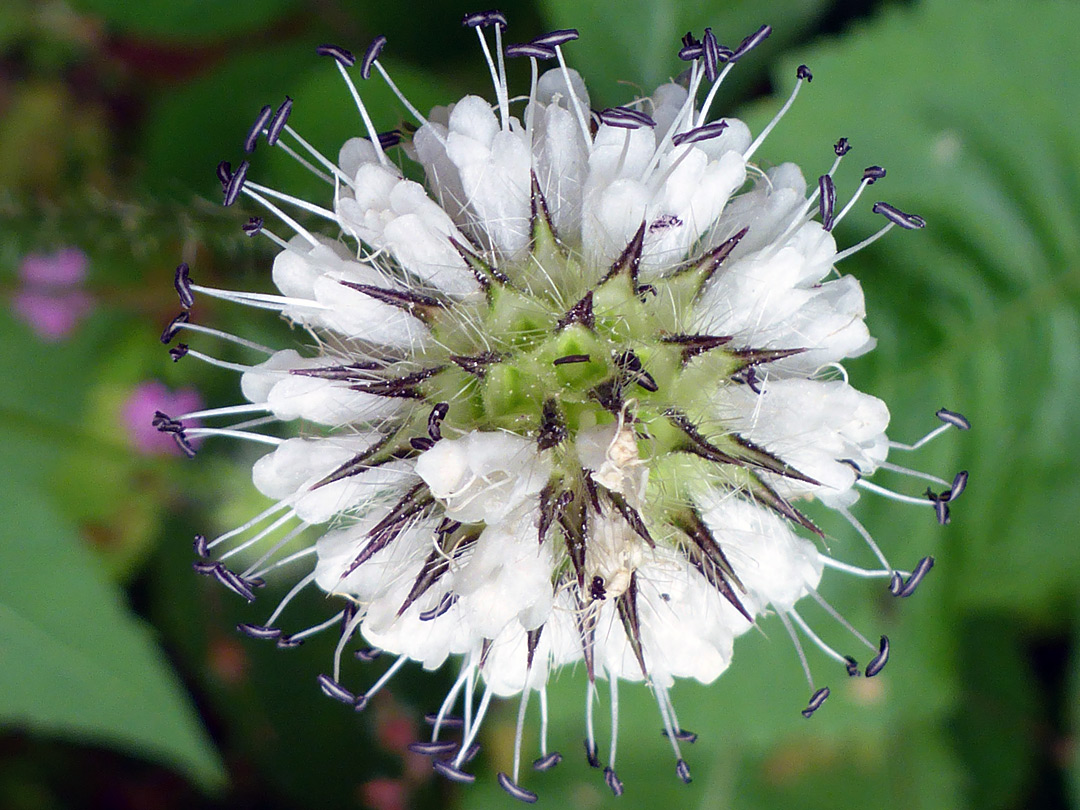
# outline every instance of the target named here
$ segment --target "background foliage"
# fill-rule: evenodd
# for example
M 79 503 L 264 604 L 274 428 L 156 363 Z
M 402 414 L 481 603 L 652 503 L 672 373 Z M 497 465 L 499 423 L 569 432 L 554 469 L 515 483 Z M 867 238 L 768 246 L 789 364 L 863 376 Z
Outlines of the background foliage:
M 181 258 L 197 264 L 200 277 L 235 287 L 266 287 L 270 253 L 239 234 L 242 212 L 218 210 L 213 166 L 223 157 L 238 161 L 240 142 L 257 107 L 291 94 L 304 132 L 329 153 L 356 129 L 354 108 L 313 45 L 332 40 L 359 51 L 378 32 L 390 38 L 385 62 L 421 109 L 487 87 L 480 57 L 456 4 L 361 4 L 330 0 L 255 0 L 240 5 L 202 0 L 8 0 L 0 11 L 0 468 L 0 806 L 14 809 L 69 808 L 508 806 L 492 775 L 505 767 L 514 718 L 506 706 L 487 727 L 478 783 L 465 792 L 432 780 L 428 764 L 402 751 L 446 687 L 447 675 L 408 672 L 366 713 L 358 717 L 320 696 L 314 679 L 329 659 L 328 639 L 285 654 L 234 635 L 233 624 L 263 617 L 189 571 L 191 535 L 231 527 L 260 506 L 249 485 L 250 454 L 210 444 L 196 462 L 138 451 L 124 404 L 147 379 L 197 389 L 211 405 L 235 401 L 235 379 L 195 364 L 170 364 L 155 336 L 175 310 L 170 271 Z M 1078 630 L 1080 479 L 1080 141 L 1076 3 L 934 0 L 853 4 L 820 0 L 629 0 L 616 13 L 610 0 L 516 0 L 506 6 L 512 39 L 574 25 L 583 35 L 568 51 L 589 82 L 595 104 L 616 103 L 680 70 L 674 54 L 680 34 L 709 25 L 730 43 L 768 20 L 777 33 L 733 73 L 723 103 L 759 129 L 778 107 L 802 61 L 816 76 L 761 152 L 765 162 L 798 161 L 811 177 L 828 168 L 837 136 L 856 145 L 837 178 L 840 188 L 853 189 L 863 164 L 883 163 L 890 175 L 872 191 L 931 222 L 924 232 L 894 234 L 844 264 L 863 281 L 878 351 L 848 366 L 859 387 L 891 403 L 894 438 L 921 436 L 940 405 L 965 411 L 976 428 L 922 451 L 922 468 L 970 469 L 972 484 L 945 529 L 896 505 L 863 498 L 858 514 L 901 561 L 933 552 L 939 563 L 916 597 L 899 606 L 865 583 L 829 582 L 826 592 L 856 624 L 890 634 L 895 658 L 879 679 L 834 684 L 834 699 L 808 723 L 798 715 L 806 694 L 794 654 L 772 621 L 738 643 L 735 666 L 714 686 L 681 685 L 674 696 L 685 722 L 702 735 L 688 753 L 696 781 L 686 788 L 667 765 L 654 704 L 644 689 L 623 689 L 620 771 L 632 806 L 821 807 L 1004 808 L 1080 806 Z M 90 313 L 64 340 L 47 341 L 16 315 L 24 256 L 76 246 L 89 257 Z M 582 673 L 566 673 L 553 686 L 553 736 L 568 757 L 558 770 L 537 779 L 544 802 L 591 809 L 614 801 L 579 753 Z M 281 342 L 284 331 L 271 321 L 239 324 L 237 311 L 201 303 L 198 319 Z M 258 154 L 260 179 L 301 191 L 308 179 L 265 149 Z M 866 203 L 841 225 L 839 242 L 853 244 L 877 227 Z M 399 109 L 374 84 L 369 99 L 387 127 L 398 124 Z M 294 619 L 316 621 L 325 607 L 313 598 Z M 855 542 L 837 526 L 836 543 Z

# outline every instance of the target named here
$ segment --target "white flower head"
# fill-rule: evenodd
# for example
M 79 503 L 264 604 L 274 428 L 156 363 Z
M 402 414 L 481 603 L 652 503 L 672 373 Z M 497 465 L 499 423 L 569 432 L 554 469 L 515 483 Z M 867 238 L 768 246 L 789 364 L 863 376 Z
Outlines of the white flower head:
M 603 778 L 616 795 L 624 789 L 615 769 L 618 683 L 639 680 L 653 691 L 680 779 L 691 779 L 679 745 L 694 736 L 680 726 L 668 690 L 678 677 L 710 682 L 730 665 L 735 639 L 772 612 L 792 635 L 810 683 L 809 718 L 829 693 L 815 686 L 800 636 L 855 676 L 863 666 L 824 643 L 798 612 L 804 597 L 820 603 L 870 650 L 864 676 L 877 675 L 889 655 L 888 639 L 873 644 L 840 618 L 816 591 L 826 570 L 885 580 L 894 596 L 909 596 L 933 565 L 927 556 L 910 571 L 897 570 L 849 510 L 861 490 L 933 508 L 942 524 L 966 483 L 966 472 L 950 482 L 885 461 L 890 450 L 913 450 L 966 419 L 943 408 L 942 425 L 912 446 L 889 442 L 886 404 L 851 387 L 841 362 L 872 349 L 859 282 L 836 271 L 837 263 L 862 245 L 838 253 L 832 229 L 884 170 L 870 167 L 849 202 L 837 211 L 833 174 L 849 145 L 841 138 L 834 163 L 809 193 L 801 171 L 790 163 L 763 172 L 750 159 L 811 74 L 801 66 L 791 98 L 762 134 L 712 112 L 717 89 L 733 66 L 770 33 L 767 26 L 730 49 L 709 31 L 683 39 L 684 76 L 625 106 L 592 110 L 585 84 L 562 54 L 578 32 L 564 29 L 504 47 L 504 16 L 488 11 L 464 18 L 476 31 L 494 83 L 494 103 L 473 94 L 426 117 L 403 97 L 379 60 L 386 38 L 378 37 L 359 62 L 344 49 L 323 45 L 357 105 L 363 133 L 343 144 L 336 162 L 315 151 L 288 123 L 293 101 L 262 110 L 244 145 L 250 153 L 261 139 L 293 154 L 327 182 L 325 198 L 311 203 L 248 180 L 249 164 L 218 167 L 227 205 L 245 194 L 281 221 L 282 237 L 254 217 L 244 228 L 279 246 L 272 274 L 280 296 L 222 290 L 193 284 L 183 264 L 175 279 L 185 310 L 162 334 L 168 344 L 182 329 L 239 344 L 254 357 L 241 366 L 180 344 L 170 351 L 240 371 L 245 404 L 154 420 L 189 451 L 191 436 L 229 436 L 273 447 L 254 467 L 254 483 L 274 504 L 247 523 L 213 540 L 197 539 L 198 568 L 249 600 L 268 571 L 309 569 L 263 624 L 242 624 L 245 633 L 288 647 L 327 627 L 342 628 L 331 674 L 318 678 L 326 694 L 360 709 L 409 659 L 434 669 L 453 657 L 460 674 L 436 714 L 431 739 L 415 744 L 448 779 L 473 781 L 464 769 L 493 696 L 521 695 L 513 769 L 498 780 L 516 798 L 532 802 L 537 795 L 518 784 L 529 695 L 538 694 L 541 720 L 538 771 L 559 761 L 547 741 L 547 678 L 558 667 L 582 661 L 588 675 L 585 711 L 588 758 L 601 767 L 592 714 L 601 679 L 611 691 L 612 740 Z M 278 351 L 188 321 L 195 292 L 277 312 L 312 336 L 312 352 Z M 879 562 L 865 569 L 833 558 L 798 503 L 815 498 L 841 513 Z M 340 655 L 357 637 L 398 659 L 360 695 L 340 683 Z M 286 635 L 277 625 L 292 597 L 310 585 L 342 600 L 340 613 L 319 626 Z M 418 124 L 411 133 L 373 131 L 361 87 L 377 73 Z M 941 485 L 922 497 L 900 494 L 868 480 L 879 469 Z M 523 104 L 507 87 L 504 62 L 513 57 L 529 59 L 533 77 Z M 922 219 L 878 202 L 885 230 L 922 228 Z M 280 438 L 255 427 L 300 419 L 310 425 L 303 438 Z M 388 154 L 397 148 L 421 166 L 427 186 L 406 177 Z M 320 540 L 299 552 L 290 542 L 311 524 L 329 525 Z M 242 418 L 232 426 L 185 428 L 179 419 Z M 236 553 L 267 546 L 243 572 L 226 565 Z M 328 222 L 329 236 L 308 229 L 301 218 Z

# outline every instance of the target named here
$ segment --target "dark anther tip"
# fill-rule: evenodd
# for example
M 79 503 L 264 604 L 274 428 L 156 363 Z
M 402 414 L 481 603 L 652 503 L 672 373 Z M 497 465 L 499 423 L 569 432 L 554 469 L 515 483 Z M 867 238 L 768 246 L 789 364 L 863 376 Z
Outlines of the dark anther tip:
M 211 573 L 218 582 L 250 603 L 254 601 L 255 597 L 248 583 L 235 573 L 219 563 Z M 182 434 L 173 434 L 177 436 Z
M 656 123 L 651 117 L 644 113 L 628 107 L 612 107 L 599 111 L 598 116 L 601 122 L 609 126 L 631 129 L 635 129 L 645 126 L 652 128 L 656 128 Z
M 341 47 L 330 44 L 323 44 L 316 47 L 316 53 L 321 56 L 329 56 L 333 58 L 345 67 L 352 67 L 355 63 L 355 56 L 349 51 Z
M 880 641 L 879 652 L 867 665 L 865 671 L 865 676 L 869 678 L 875 676 L 881 672 L 888 660 L 890 651 L 890 644 L 887 636 L 882 635 Z
M 527 57 L 537 59 L 551 59 L 557 57 L 554 48 L 529 42 L 531 43 L 518 43 L 507 46 L 504 51 L 506 57 L 510 58 Z
M 463 17 L 462 24 L 465 27 L 475 28 L 484 27 L 489 27 L 493 25 L 500 25 L 504 30 L 507 26 L 507 21 L 505 15 L 501 12 L 497 10 L 487 10 L 489 11 L 476 12 L 467 14 Z
M 225 188 L 232 174 L 231 163 L 225 160 L 221 160 L 216 167 L 216 175 L 222 185 L 223 190 Z
M 730 61 L 736 61 L 763 42 L 767 38 L 772 34 L 772 27 L 769 25 L 763 25 L 754 33 L 745 38 L 734 51 L 730 57 Z
M 429 450 L 434 446 L 434 441 L 427 437 L 414 437 L 410 439 L 410 446 L 416 450 L 422 452 Z
M 888 174 L 885 168 L 878 166 L 871 166 L 864 169 L 862 180 L 868 185 L 870 185 L 883 178 Z
M 195 534 L 193 544 L 194 553 L 200 558 L 205 559 L 209 556 L 208 544 L 206 536 L 202 534 Z
M 934 559 L 931 555 L 921 559 L 901 590 L 896 595 L 903 598 L 911 596 L 921 582 L 932 568 L 934 564 Z
M 283 635 L 276 640 L 276 646 L 280 649 L 291 649 L 300 646 L 304 643 L 303 639 L 297 639 L 287 635 Z
M 239 632 L 252 638 L 263 640 L 274 640 L 281 637 L 282 633 L 281 629 L 249 623 L 239 623 L 236 627 Z
M 380 146 L 385 150 L 395 147 L 403 140 L 403 133 L 399 130 L 395 129 L 379 133 L 378 138 Z
M 467 784 L 475 782 L 475 776 L 465 772 L 455 767 L 450 763 L 443 760 L 435 759 L 433 762 L 433 769 L 441 775 L 451 781 Z
M 719 45 L 715 36 L 710 28 L 706 28 L 704 32 L 702 47 L 706 76 L 709 82 L 714 82 L 718 75 L 718 65 L 720 61 Z
M 225 187 L 223 205 L 226 207 L 233 205 L 238 198 L 243 188 L 250 165 L 248 161 L 244 159 L 230 178 Z
M 835 192 L 835 185 L 831 175 L 826 174 L 819 177 L 819 211 L 821 218 L 823 229 L 827 231 L 832 230 L 836 195 Z
M 845 668 L 849 677 L 857 677 L 861 674 L 860 671 L 858 662 L 852 656 L 844 656 L 845 662 Z
M 209 561 L 197 561 L 192 564 L 192 569 L 197 573 L 203 575 L 212 575 L 216 569 L 220 566 L 220 563 Z
M 676 767 L 676 773 L 683 783 L 688 784 L 692 783 L 692 779 L 688 765 L 685 760 L 680 758 L 677 762 Z
M 895 596 L 899 596 L 903 588 L 904 581 L 902 576 L 897 572 L 893 572 L 890 578 L 889 589 L 890 593 Z
M 617 776 L 614 770 L 610 767 L 604 767 L 604 781 L 611 790 L 614 796 L 618 797 L 622 795 L 624 791 L 624 787 L 622 782 Z
M 266 138 L 268 145 L 273 146 L 275 145 L 288 120 L 293 104 L 293 99 L 287 96 L 285 100 L 279 107 L 275 113 L 267 128 L 267 134 Z
M 717 137 L 726 129 L 728 125 L 726 121 L 716 121 L 675 135 L 672 139 L 672 145 L 677 146 L 689 143 L 693 143 Z
M 188 322 L 190 317 L 188 311 L 183 311 L 173 319 L 164 329 L 160 337 L 161 343 L 167 345 L 172 341 L 180 330 L 182 325 Z
M 530 44 L 553 48 L 574 40 L 579 39 L 579 34 L 578 29 L 559 29 L 534 37 L 530 42 Z
M 375 37 L 368 47 L 361 62 L 361 75 L 362 79 L 369 79 L 372 67 L 380 55 L 387 42 L 387 38 L 384 34 Z
M 477 743 L 473 743 L 465 752 L 463 759 L 463 762 L 468 763 L 475 759 L 480 750 L 480 745 Z
M 952 425 L 961 430 L 969 430 L 971 427 L 969 420 L 960 413 L 951 411 L 941 407 L 935 414 L 941 421 Z
M 441 424 L 448 413 L 449 409 L 449 403 L 445 402 L 441 402 L 434 405 L 428 419 L 428 433 L 433 442 L 441 440 Z
M 819 709 L 830 695 L 830 689 L 827 687 L 822 687 L 813 693 L 806 708 L 801 711 L 802 716 L 808 719 Z
M 193 306 L 194 302 L 193 292 L 191 288 L 190 273 L 189 266 L 185 261 L 177 266 L 174 277 L 174 287 L 179 297 L 181 305 L 184 309 L 189 309 Z
M 958 472 L 955 476 L 950 489 L 943 495 L 947 501 L 951 502 L 956 500 L 966 489 L 969 477 L 969 473 L 966 470 Z
M 269 105 L 265 105 L 261 109 L 258 115 L 249 130 L 244 142 L 243 148 L 246 153 L 254 153 L 258 138 L 270 120 L 273 114 L 273 108 Z
M 943 526 L 949 524 L 951 520 L 950 510 L 947 501 L 939 496 L 935 495 L 929 499 L 934 503 L 936 517 L 938 524 Z
M 920 229 L 925 227 L 926 223 L 924 219 L 918 215 L 906 213 L 888 203 L 880 202 L 875 203 L 872 209 L 873 213 L 881 214 L 895 224 L 905 229 Z
M 441 727 L 446 728 L 463 728 L 464 722 L 461 717 L 446 715 L 442 718 Z M 438 716 L 435 712 L 424 715 L 424 721 L 429 725 L 434 726 L 438 721 Z
M 355 712 L 363 712 L 366 708 L 370 699 L 367 694 L 362 694 L 356 696 L 353 706 Z
M 450 741 L 416 741 L 408 744 L 407 748 L 411 752 L 427 756 L 434 756 L 448 754 L 454 751 L 458 747 L 457 743 Z
M 555 366 L 570 364 L 584 363 L 590 361 L 590 356 L 586 354 L 574 354 L 570 355 L 566 355 L 555 359 L 551 362 Z
M 841 137 L 834 146 L 834 151 L 837 156 L 841 157 L 847 154 L 851 148 L 850 144 L 847 138 Z
M 520 801 L 531 804 L 536 802 L 538 798 L 537 794 L 523 788 L 512 781 L 506 773 L 500 771 L 497 775 L 497 779 L 500 786 L 512 797 Z
M 797 79 L 812 82 L 813 76 L 811 70 L 805 64 L 798 66 L 796 73 Z
M 702 56 L 704 49 L 700 43 L 688 45 L 681 48 L 678 53 L 678 58 L 682 61 L 690 62 L 694 61 Z
M 353 705 L 356 699 L 355 695 L 328 676 L 320 674 L 317 678 L 320 688 L 325 695 L 335 700 L 349 705 Z
M 552 769 L 562 761 L 562 757 L 559 752 L 554 751 L 533 761 L 533 766 L 534 770 L 542 772 Z
M 693 743 L 697 741 L 698 737 L 696 733 L 683 729 L 675 729 L 675 739 L 680 742 Z M 661 729 L 661 734 L 666 737 L 669 736 L 667 729 Z
M 590 742 L 587 738 L 583 741 L 586 754 L 586 758 L 589 765 L 594 768 L 601 768 L 598 756 L 598 750 L 595 742 Z
M 253 237 L 262 231 L 264 223 L 263 217 L 251 217 L 242 227 L 243 232 L 249 237 Z
M 189 346 L 185 343 L 180 343 L 169 349 L 169 354 L 174 363 L 186 356 L 189 350 Z

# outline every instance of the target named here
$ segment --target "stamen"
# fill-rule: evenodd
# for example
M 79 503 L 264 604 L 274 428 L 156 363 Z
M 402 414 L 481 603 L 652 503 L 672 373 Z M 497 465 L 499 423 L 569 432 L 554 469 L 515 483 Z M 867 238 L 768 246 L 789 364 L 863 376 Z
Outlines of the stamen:
M 361 62 L 361 78 L 365 80 L 370 78 L 371 69 L 374 63 L 378 58 L 387 43 L 387 38 L 384 34 L 376 36 L 368 47 Z
M 617 747 L 618 729 L 619 725 L 618 716 L 618 678 L 610 673 L 609 674 L 611 725 L 611 737 L 609 755 L 609 769 L 614 774 Z
M 287 637 L 291 645 L 294 646 L 308 637 L 315 635 L 325 630 L 338 624 L 344 615 L 344 611 L 340 611 L 327 620 L 317 625 L 313 626 Z M 287 638 L 283 636 L 279 641 L 279 646 Z
M 686 144 L 694 143 L 717 137 L 729 126 L 726 121 L 721 120 L 700 126 L 675 135 L 672 139 L 673 146 L 680 146 Z
M 181 306 L 186 310 L 191 308 L 194 303 L 192 288 L 189 272 L 189 266 L 185 261 L 176 267 L 174 279 L 174 285 L 180 300 Z
M 613 767 L 604 767 L 604 778 L 605 782 L 616 798 L 624 793 L 624 787 L 622 782 L 617 776 Z
M 812 597 L 829 615 L 863 644 L 873 651 L 874 645 L 849 622 L 828 602 L 824 599 L 816 589 L 810 589 L 809 593 Z
M 433 769 L 438 773 L 451 781 L 466 784 L 472 784 L 475 780 L 475 776 L 467 773 L 452 765 L 448 761 L 436 759 L 433 762 Z
M 877 675 L 883 669 L 889 658 L 890 646 L 888 636 L 882 635 L 880 639 L 879 653 L 867 665 L 865 669 L 865 677 L 869 678 Z
M 914 497 L 897 493 L 878 485 L 864 479 L 857 479 L 855 482 L 857 486 L 892 500 L 919 506 L 933 505 L 932 503 L 922 498 Z
M 804 81 L 808 81 L 809 72 L 804 64 L 797 70 L 797 81 L 788 99 L 770 122 L 761 132 L 744 154 L 744 159 L 749 160 L 794 103 Z M 732 57 L 732 63 L 741 55 L 737 49 L 736 55 Z M 742 48 L 754 36 L 745 39 Z M 764 26 L 758 34 L 765 30 L 769 26 Z M 768 36 L 767 32 L 761 39 Z
M 265 221 L 260 217 L 251 217 L 242 227 L 243 232 L 250 238 L 261 232 Z
M 389 162 L 378 139 L 378 134 L 355 85 L 345 68 L 346 67 L 340 60 L 335 63 L 353 98 L 377 155 L 380 163 L 386 166 Z
M 899 473 L 903 475 L 933 482 L 948 487 L 948 482 L 937 476 L 908 468 L 888 462 L 880 462 L 879 468 Z
M 293 598 L 301 592 L 303 588 L 315 581 L 315 573 L 313 572 L 301 578 L 279 603 L 266 622 L 266 626 L 272 626 L 276 624 L 278 619 L 285 608 Z
M 553 44 L 560 67 L 561 73 L 565 82 L 569 105 L 573 108 L 581 129 L 586 149 L 591 152 L 593 143 L 590 127 L 586 119 L 581 100 L 574 91 L 568 67 L 562 52 L 560 44 Z M 576 31 L 574 31 L 576 40 Z
M 371 647 L 367 648 L 362 648 L 354 651 L 354 657 L 361 662 L 368 663 L 375 661 L 382 655 L 383 650 L 376 647 Z M 434 715 L 426 715 L 425 718 L 430 717 L 434 717 Z M 447 722 L 446 725 L 449 727 L 451 723 Z
M 715 82 L 718 76 L 718 65 L 721 61 L 721 56 L 717 40 L 710 27 L 704 29 L 703 46 L 704 63 L 706 76 L 710 82 Z M 729 59 L 723 59 L 725 63 Z
M 754 33 L 746 37 L 735 50 L 730 58 L 733 62 L 739 60 L 751 50 L 761 44 L 766 38 L 770 36 L 773 28 L 769 25 L 763 25 Z M 799 70 L 806 69 L 803 65 Z
M 223 206 L 228 207 L 234 204 L 243 190 L 244 184 L 248 170 L 250 166 L 249 161 L 244 160 L 230 177 L 228 182 L 224 190 L 224 195 Z
M 268 435 L 222 428 L 188 428 L 185 432 L 190 436 L 218 436 L 252 441 L 258 443 L 274 446 L 279 446 L 285 439 Z
M 422 125 L 426 124 L 427 120 L 414 105 L 411 104 L 389 75 L 387 71 L 383 68 L 380 62 L 376 60 L 374 63 L 374 67 L 380 74 L 388 86 L 398 99 L 413 117 Z M 441 136 L 438 137 L 442 140 Z
M 820 214 L 822 227 L 826 231 L 830 231 L 833 226 L 833 217 L 836 197 L 835 186 L 831 175 L 827 174 L 819 177 L 820 209 Z
M 587 736 L 584 742 L 587 761 L 592 768 L 599 768 L 598 749 L 595 739 L 593 706 L 596 699 L 596 690 L 595 681 L 590 678 L 587 685 L 586 700 L 586 728 Z
M 223 192 L 232 174 L 231 165 L 229 161 L 223 160 L 217 164 L 216 170 L 216 174 L 222 186 Z
M 497 779 L 500 785 L 510 796 L 523 802 L 532 804 L 536 802 L 538 798 L 537 794 L 521 787 L 509 778 L 505 773 L 500 771 L 497 775 Z
M 332 174 L 336 178 L 350 187 L 354 188 L 353 180 L 342 172 L 340 168 L 326 157 L 301 136 L 290 125 L 284 124 L 283 131 L 287 133 L 303 148 Z M 292 149 L 285 149 L 289 154 L 306 166 L 311 166 L 306 161 L 302 160 Z M 279 148 L 285 148 L 284 144 L 278 143 Z
M 971 427 L 970 423 L 962 414 L 942 408 L 936 412 L 937 417 L 947 424 L 954 426 L 961 430 L 969 430 Z
M 926 226 L 926 222 L 923 218 L 913 214 L 909 214 L 902 211 L 887 203 L 881 202 L 876 202 L 872 209 L 873 213 L 877 213 L 884 216 L 891 222 L 905 229 L 920 229 Z
M 790 610 L 789 615 L 799 627 L 816 646 L 829 657 L 841 664 L 847 666 L 850 661 L 850 657 L 842 655 L 835 650 L 821 639 L 810 627 L 807 623 L 795 610 Z
M 678 53 L 678 58 L 683 61 L 691 62 L 699 58 L 703 55 L 704 49 L 702 43 L 693 36 L 692 32 L 688 32 L 682 38 L 681 42 L 683 46 Z
M 226 290 L 195 285 L 191 285 L 191 290 L 224 300 L 246 305 L 255 308 L 267 309 L 279 311 L 289 307 L 301 307 L 319 310 L 328 310 L 333 309 L 332 305 L 320 303 L 310 299 L 295 298 L 278 295 Z M 192 356 L 197 356 L 196 352 L 192 351 Z M 250 367 L 241 367 L 245 370 Z
M 409 743 L 407 747 L 410 752 L 428 756 L 438 756 L 451 753 L 456 750 L 458 746 L 456 742 L 450 741 L 425 741 L 423 742 L 415 742 Z
M 205 559 L 209 557 L 208 550 L 207 539 L 205 535 L 201 534 L 195 534 L 193 544 L 194 553 L 199 557 Z
M 266 139 L 268 144 L 272 146 L 276 145 L 281 133 L 284 129 L 286 125 L 293 106 L 293 99 L 287 95 L 284 101 L 279 107 L 275 113 L 267 128 Z
M 579 33 L 577 29 L 559 29 L 537 36 L 530 40 L 531 44 L 545 47 L 556 48 L 571 41 L 579 39 Z
M 841 137 L 834 146 L 834 152 L 838 157 L 842 157 L 848 153 L 851 147 L 849 141 L 846 137 Z
M 354 694 L 325 674 L 320 674 L 317 678 L 320 688 L 324 694 L 333 699 L 346 704 L 351 705 L 355 704 L 356 698 Z
M 505 56 L 509 58 L 528 57 L 532 59 L 551 59 L 555 58 L 555 53 L 554 48 L 533 43 L 518 43 L 507 46 L 505 50 Z
M 912 573 L 908 578 L 901 588 L 893 593 L 898 597 L 905 598 L 911 596 L 915 591 L 918 586 L 932 568 L 934 564 L 934 557 L 928 556 L 921 559 Z
M 250 181 L 244 191 L 250 194 L 252 190 L 259 192 L 273 198 L 286 202 L 325 219 L 329 222 L 335 223 L 338 221 L 334 212 L 299 198 Z
M 808 719 L 821 707 L 830 694 L 829 687 L 823 687 L 813 693 L 806 708 L 801 711 L 801 714 Z
M 273 114 L 273 108 L 269 105 L 264 105 L 253 123 L 245 139 L 243 147 L 245 152 L 250 154 L 255 151 L 257 139 L 270 120 Z
M 454 759 L 453 764 L 455 768 L 460 767 L 475 740 L 489 707 L 492 694 L 490 686 L 486 686 L 477 711 L 475 720 L 472 724 L 471 728 L 467 728 L 466 734 L 462 743 L 462 749 Z M 407 660 L 404 656 L 398 660 L 403 662 Z
M 236 626 L 238 631 L 252 638 L 259 640 L 274 640 L 278 638 L 282 635 L 282 631 L 278 628 L 248 623 L 241 623 Z
M 375 683 L 375 684 L 362 695 L 358 696 L 355 705 L 355 710 L 359 712 L 365 709 L 368 701 L 384 687 L 390 680 L 409 660 L 405 655 L 398 657 L 382 676 Z M 339 619 L 342 614 L 338 614 Z
M 341 47 L 329 44 L 324 44 L 316 47 L 316 53 L 321 56 L 332 56 L 340 66 L 347 67 L 352 67 L 355 63 L 355 58 L 351 52 Z
M 656 128 L 656 123 L 651 117 L 644 113 L 627 107 L 606 108 L 598 113 L 599 121 L 609 126 L 628 129 L 636 129 L 646 126 L 652 128 Z

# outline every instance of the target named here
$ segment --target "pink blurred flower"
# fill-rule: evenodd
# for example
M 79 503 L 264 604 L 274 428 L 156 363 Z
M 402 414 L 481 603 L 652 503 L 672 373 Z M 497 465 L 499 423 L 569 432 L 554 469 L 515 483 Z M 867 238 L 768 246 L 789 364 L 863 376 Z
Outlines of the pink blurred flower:
M 202 399 L 194 389 L 183 389 L 173 392 L 160 381 L 147 381 L 136 386 L 122 405 L 121 417 L 131 442 L 139 452 L 150 455 L 181 452 L 172 436 L 158 431 L 152 424 L 156 412 L 161 411 L 171 415 L 187 413 L 202 408 Z M 195 422 L 184 420 L 185 427 L 193 427 Z
M 33 328 L 42 339 L 56 342 L 70 334 L 93 308 L 93 298 L 79 286 L 85 278 L 88 261 L 86 255 L 76 248 L 64 248 L 50 254 L 27 254 L 19 267 L 19 276 L 22 286 L 13 298 L 13 307 L 17 315 Z
M 404 782 L 400 780 L 385 778 L 370 780 L 361 787 L 361 797 L 364 804 L 374 810 L 402 810 L 406 809 L 407 788 Z

